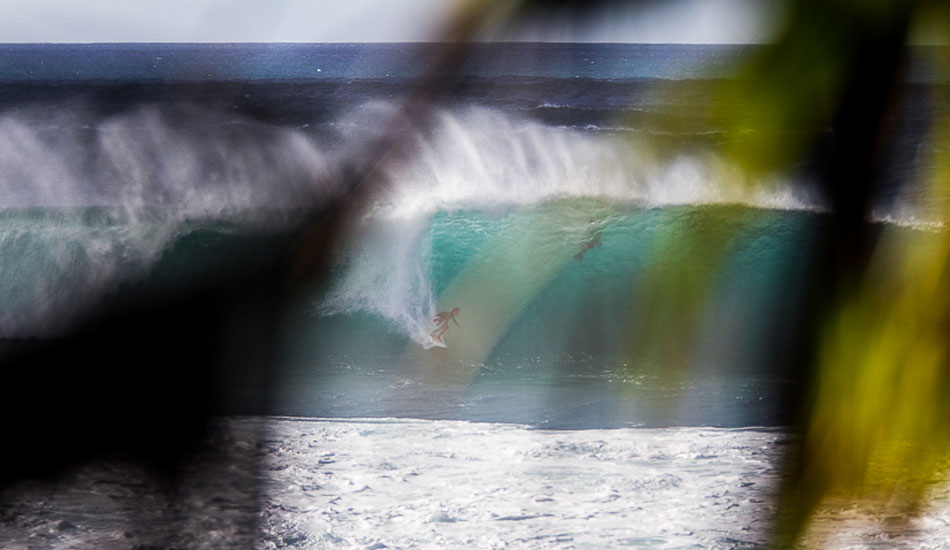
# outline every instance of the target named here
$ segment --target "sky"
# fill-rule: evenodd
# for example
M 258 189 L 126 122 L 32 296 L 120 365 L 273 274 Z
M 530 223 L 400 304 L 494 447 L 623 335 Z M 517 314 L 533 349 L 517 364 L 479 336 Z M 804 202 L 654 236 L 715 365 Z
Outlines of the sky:
M 456 0 L 208 0 L 0 0 L 0 42 L 398 42 L 431 40 Z M 667 0 L 655 2 L 655 8 L 644 11 L 615 8 L 581 25 L 550 19 L 511 34 L 493 37 L 508 40 L 676 43 L 743 43 L 767 41 L 769 34 L 769 6 L 775 6 L 778 0 Z

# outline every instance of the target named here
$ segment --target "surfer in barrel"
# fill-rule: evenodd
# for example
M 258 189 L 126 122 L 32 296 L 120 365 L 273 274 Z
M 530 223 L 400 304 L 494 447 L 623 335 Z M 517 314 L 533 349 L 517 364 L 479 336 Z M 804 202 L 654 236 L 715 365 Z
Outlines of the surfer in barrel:
M 451 320 L 460 330 L 461 328 L 456 318 L 460 312 L 460 307 L 455 307 L 449 312 L 438 312 L 433 319 L 437 326 L 437 328 L 430 333 L 433 339 L 439 342 L 442 342 L 442 338 L 449 330 L 449 321 Z
M 582 261 L 587 251 L 591 250 L 595 247 L 601 247 L 601 231 L 597 231 L 589 238 L 580 244 L 580 252 L 573 257 L 578 261 Z

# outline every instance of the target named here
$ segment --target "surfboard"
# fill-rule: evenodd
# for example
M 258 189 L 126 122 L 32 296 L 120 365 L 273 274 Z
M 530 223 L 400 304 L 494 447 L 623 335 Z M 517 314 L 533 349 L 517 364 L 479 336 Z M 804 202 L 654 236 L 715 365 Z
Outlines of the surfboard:
M 434 347 L 443 348 L 448 348 L 445 342 L 436 339 L 426 334 L 427 339 L 425 343 L 423 343 L 423 349 L 430 349 Z

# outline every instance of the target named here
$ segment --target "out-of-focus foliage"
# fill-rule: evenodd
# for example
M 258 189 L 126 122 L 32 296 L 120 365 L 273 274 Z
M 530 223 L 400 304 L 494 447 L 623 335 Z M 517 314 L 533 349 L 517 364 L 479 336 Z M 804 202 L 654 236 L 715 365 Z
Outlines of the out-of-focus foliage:
M 885 236 L 869 266 L 864 280 L 852 296 L 845 297 L 823 332 L 814 385 L 814 404 L 804 429 L 800 471 L 796 483 L 788 488 L 787 503 L 793 507 L 789 530 L 796 533 L 802 521 L 823 498 L 859 495 L 899 501 L 912 507 L 945 465 L 950 437 L 950 400 L 946 399 L 950 381 L 948 338 L 950 323 L 950 242 L 945 235 L 895 230 Z
M 946 474 L 950 456 L 950 296 L 950 237 L 945 226 L 950 218 L 950 157 L 947 150 L 950 128 L 945 124 L 935 124 L 931 133 L 932 151 L 923 180 L 905 183 L 923 188 L 929 205 L 939 214 L 944 226 L 932 233 L 889 227 L 880 240 L 857 287 L 844 289 L 838 306 L 825 322 L 812 388 L 813 404 L 805 421 L 797 475 L 785 491 L 786 518 L 782 535 L 788 542 L 801 532 L 809 517 L 824 499 L 859 496 L 899 505 L 907 512 L 917 505 L 931 484 Z M 946 88 L 939 85 L 934 91 L 936 105 L 947 105 Z M 949 58 L 933 60 L 946 81 Z
M 730 157 L 752 172 L 764 172 L 787 168 L 809 154 L 816 138 L 815 130 L 827 128 L 841 108 L 845 90 L 860 64 L 870 62 L 864 57 L 872 53 L 873 45 L 895 34 L 903 34 L 911 3 L 902 1 L 855 2 L 842 0 L 829 2 L 802 1 L 790 3 L 783 29 L 772 44 L 739 68 L 737 79 L 725 82 L 711 108 L 716 114 L 727 119 L 731 142 L 726 148 Z

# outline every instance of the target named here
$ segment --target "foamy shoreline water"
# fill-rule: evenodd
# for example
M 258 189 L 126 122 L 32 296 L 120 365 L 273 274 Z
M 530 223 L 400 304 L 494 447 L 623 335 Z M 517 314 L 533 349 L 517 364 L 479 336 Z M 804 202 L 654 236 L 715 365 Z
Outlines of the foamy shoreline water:
M 782 429 L 758 428 L 725 429 L 703 428 L 540 430 L 513 424 L 381 418 L 372 419 L 263 417 L 221 418 L 212 449 L 187 467 L 180 488 L 168 493 L 141 469 L 113 462 L 88 465 L 56 483 L 23 482 L 9 489 L 0 523 L 0 537 L 10 549 L 94 547 L 107 550 L 129 547 L 375 549 L 390 548 L 565 549 L 656 548 L 766 548 L 775 516 L 780 462 L 788 437 Z M 805 548 L 876 548 L 949 548 L 950 512 L 942 505 L 948 491 L 941 484 L 918 514 L 898 522 L 885 511 L 868 515 L 853 503 L 818 512 Z
M 629 547 L 739 547 L 765 543 L 772 514 L 778 462 L 785 436 L 777 430 L 755 429 L 725 430 L 701 428 L 551 431 L 504 424 L 386 419 L 358 420 L 308 420 L 282 419 L 275 422 L 268 443 L 266 508 L 283 512 L 266 515 L 265 531 L 303 533 L 314 547 L 357 548 L 606 548 Z M 314 455 L 315 442 L 326 446 Z

